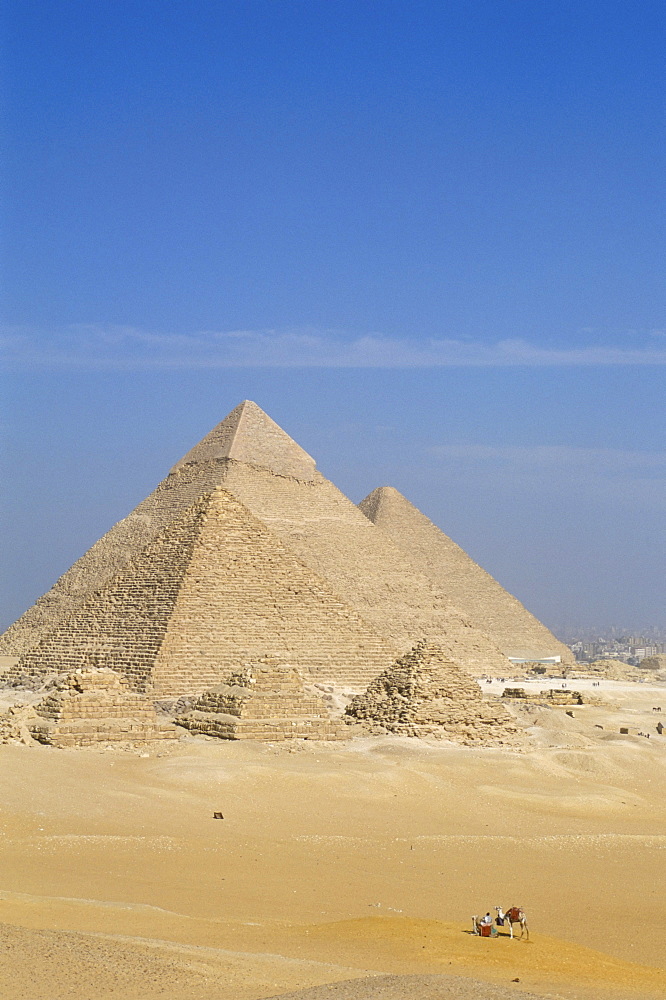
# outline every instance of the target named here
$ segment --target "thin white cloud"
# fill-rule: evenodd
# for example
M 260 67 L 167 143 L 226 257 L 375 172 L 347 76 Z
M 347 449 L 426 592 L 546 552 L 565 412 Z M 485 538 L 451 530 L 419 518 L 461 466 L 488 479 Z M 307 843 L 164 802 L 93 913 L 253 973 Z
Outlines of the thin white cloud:
M 617 500 L 634 508 L 648 507 L 664 510 L 666 503 L 666 452 L 577 447 L 564 445 L 510 446 L 471 445 L 441 445 L 429 447 L 426 452 L 446 469 L 446 476 L 463 474 L 467 482 L 474 482 L 481 490 L 518 494 L 535 493 L 541 496 L 582 497 L 599 501 Z
M 666 452 L 639 451 L 607 448 L 587 448 L 562 445 L 513 446 L 461 445 L 442 445 L 430 447 L 429 452 L 442 459 L 509 465 L 535 469 L 560 468 L 580 469 L 610 472 L 623 472 L 628 469 L 643 470 L 666 470 Z
M 204 331 L 192 334 L 161 333 L 127 326 L 80 324 L 51 330 L 6 327 L 0 337 L 0 357 L 5 370 L 49 369 L 130 370 L 146 369 L 275 368 L 367 368 L 514 367 L 666 365 L 666 350 L 657 331 L 645 338 L 645 343 L 639 347 L 583 346 L 558 349 L 539 346 L 518 338 L 485 343 L 452 338 L 399 339 L 373 334 L 351 337 L 328 331 L 286 331 L 268 330 Z

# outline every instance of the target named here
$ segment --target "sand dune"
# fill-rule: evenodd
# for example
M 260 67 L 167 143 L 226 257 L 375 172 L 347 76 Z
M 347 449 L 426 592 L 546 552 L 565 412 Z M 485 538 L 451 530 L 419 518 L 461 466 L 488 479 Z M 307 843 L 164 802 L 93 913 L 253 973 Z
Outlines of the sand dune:
M 321 986 L 281 995 L 280 1000 L 412 1000 L 417 997 L 421 1000 L 444 1000 L 504 1000 L 507 994 L 506 986 L 490 986 L 477 980 L 451 976 L 423 976 L 383 976 L 359 979 Z M 525 1000 L 536 1000 L 537 994 L 520 992 L 520 996 Z
M 474 997 L 493 998 L 493 991 L 566 998 L 657 998 L 666 993 L 666 896 L 666 739 L 608 738 L 619 716 L 633 708 L 625 702 L 620 708 L 587 707 L 572 720 L 553 709 L 533 721 L 545 744 L 526 751 L 469 748 L 402 737 L 363 738 L 335 744 L 297 741 L 274 745 L 189 738 L 168 748 L 61 750 L 39 746 L 1 745 L 0 995 L 34 1000 L 181 997 L 185 1000 L 256 1000 L 348 980 L 359 983 L 312 995 L 371 1000 L 381 976 L 425 976 L 415 996 L 467 996 L 448 976 L 462 977 Z M 529 913 L 531 942 L 480 939 L 469 934 L 471 914 L 517 902 Z M 395 980 L 387 997 L 402 997 L 417 981 Z M 606 730 L 593 728 L 603 712 Z

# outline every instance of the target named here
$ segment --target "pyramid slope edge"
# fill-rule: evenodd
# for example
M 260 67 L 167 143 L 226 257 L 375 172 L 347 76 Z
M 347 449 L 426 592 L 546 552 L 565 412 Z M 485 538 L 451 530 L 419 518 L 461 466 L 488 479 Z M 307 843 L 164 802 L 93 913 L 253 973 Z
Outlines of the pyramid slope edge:
M 358 505 L 360 510 L 378 527 L 391 537 L 434 583 L 448 595 L 451 601 L 479 627 L 486 631 L 507 656 L 523 659 L 539 659 L 559 656 L 564 663 L 574 659 L 569 649 L 559 640 L 513 595 L 395 488 L 386 486 L 375 489 Z

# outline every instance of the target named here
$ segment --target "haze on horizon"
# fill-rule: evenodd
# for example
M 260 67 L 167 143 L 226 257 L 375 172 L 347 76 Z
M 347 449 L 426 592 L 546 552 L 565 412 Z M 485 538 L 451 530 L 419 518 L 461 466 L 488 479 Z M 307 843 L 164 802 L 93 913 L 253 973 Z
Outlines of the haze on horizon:
M 152 0 L 123 3 L 8 2 L 2 15 L 2 86 L 8 144 L 3 171 L 3 500 L 5 521 L 0 628 L 14 620 L 92 543 L 147 495 L 182 455 L 244 398 L 253 399 L 316 459 L 320 470 L 356 502 L 380 484 L 398 488 L 549 626 L 666 626 L 666 474 L 664 261 L 664 131 L 666 14 L 662 4 L 479 2 L 461 4 L 238 0 L 167 7 Z

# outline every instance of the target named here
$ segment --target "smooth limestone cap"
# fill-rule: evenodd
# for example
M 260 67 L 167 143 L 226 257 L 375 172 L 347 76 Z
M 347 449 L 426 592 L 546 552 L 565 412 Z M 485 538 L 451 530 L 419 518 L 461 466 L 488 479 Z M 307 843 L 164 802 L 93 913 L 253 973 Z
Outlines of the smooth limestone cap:
M 274 473 L 305 481 L 312 481 L 316 476 L 316 461 L 284 431 L 254 402 L 247 400 L 240 404 L 219 424 L 184 456 L 170 471 L 176 472 L 188 465 L 223 459 L 229 459 L 257 467 L 268 469 Z

